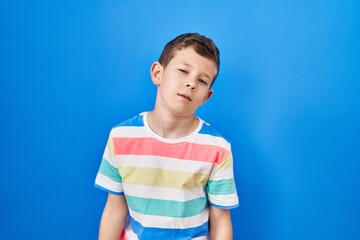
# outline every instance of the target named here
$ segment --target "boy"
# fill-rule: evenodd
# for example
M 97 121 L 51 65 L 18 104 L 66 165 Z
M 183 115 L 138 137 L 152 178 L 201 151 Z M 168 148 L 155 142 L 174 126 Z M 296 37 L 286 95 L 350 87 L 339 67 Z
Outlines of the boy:
M 218 49 L 212 40 L 196 33 L 182 34 L 166 44 L 159 60 L 151 65 L 150 72 L 152 80 L 157 87 L 155 106 L 152 111 L 143 113 L 118 125 L 111 130 L 109 138 L 94 185 L 108 192 L 108 197 L 100 223 L 99 240 L 124 239 L 164 240 L 171 239 L 199 239 L 223 240 L 232 239 L 232 227 L 229 209 L 237 207 L 238 200 L 233 177 L 232 156 L 230 144 L 208 124 L 195 116 L 196 109 L 208 100 L 213 93 L 211 87 L 217 77 L 220 63 Z

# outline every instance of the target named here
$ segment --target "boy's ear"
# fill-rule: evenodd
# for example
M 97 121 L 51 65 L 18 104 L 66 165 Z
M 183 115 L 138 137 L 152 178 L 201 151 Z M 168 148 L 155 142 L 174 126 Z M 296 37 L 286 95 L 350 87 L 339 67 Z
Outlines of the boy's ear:
M 210 99 L 214 92 L 213 89 L 209 89 L 202 102 L 203 105 L 207 100 L 209 100 Z
M 157 61 L 153 63 L 150 69 L 150 73 L 151 75 L 152 81 L 155 85 L 159 86 L 161 82 L 162 77 L 163 69 L 162 65 Z

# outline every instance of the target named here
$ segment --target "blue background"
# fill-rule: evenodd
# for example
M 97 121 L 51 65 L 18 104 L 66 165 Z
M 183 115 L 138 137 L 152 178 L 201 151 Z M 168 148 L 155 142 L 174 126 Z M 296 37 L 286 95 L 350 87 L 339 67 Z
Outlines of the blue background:
M 1 114 L 0 137 L 0 239 L 97 239 L 99 218 L 107 195 L 92 186 L 110 128 L 117 123 L 142 111 L 152 109 L 156 90 L 150 80 L 149 69 L 153 61 L 157 60 L 165 43 L 183 32 L 198 32 L 212 38 L 221 50 L 222 66 L 213 97 L 198 113 L 232 141 L 234 153 L 236 182 L 241 204 L 232 214 L 234 229 L 234 239 L 269 240 L 325 239 L 360 239 L 360 96 L 360 1 L 354 0 L 260 1 L 110 1 L 0 1 L 0 110 Z

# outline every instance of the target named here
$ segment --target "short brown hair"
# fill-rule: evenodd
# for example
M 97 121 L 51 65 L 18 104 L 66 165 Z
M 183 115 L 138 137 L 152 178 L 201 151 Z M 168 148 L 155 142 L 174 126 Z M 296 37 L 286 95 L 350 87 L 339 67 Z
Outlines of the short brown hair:
M 212 86 L 219 72 L 220 64 L 220 54 L 219 50 L 212 40 L 204 36 L 197 33 L 187 33 L 180 35 L 175 38 L 166 44 L 164 48 L 158 61 L 165 68 L 175 55 L 176 51 L 181 50 L 188 47 L 192 47 L 196 53 L 214 62 L 217 66 L 217 73 L 212 82 L 210 87 Z

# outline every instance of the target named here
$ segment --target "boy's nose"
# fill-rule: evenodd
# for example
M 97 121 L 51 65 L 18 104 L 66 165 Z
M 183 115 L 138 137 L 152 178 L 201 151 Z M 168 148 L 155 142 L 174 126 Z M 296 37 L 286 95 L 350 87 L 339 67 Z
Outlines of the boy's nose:
M 188 88 L 192 88 L 190 89 L 194 90 L 196 85 L 193 81 L 190 81 L 186 83 L 186 87 Z

